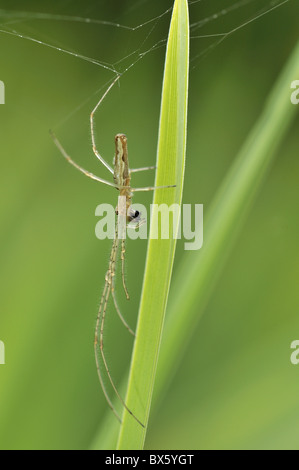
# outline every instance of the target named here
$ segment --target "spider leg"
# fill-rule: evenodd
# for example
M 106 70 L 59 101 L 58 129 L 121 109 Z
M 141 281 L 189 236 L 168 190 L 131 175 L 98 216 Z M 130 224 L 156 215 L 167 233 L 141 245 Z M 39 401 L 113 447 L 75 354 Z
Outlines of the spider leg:
M 156 166 L 148 166 L 150 167 L 145 167 L 133 169 L 130 169 L 130 173 L 134 173 L 143 171 L 152 170 L 156 169 L 158 167 Z
M 68 154 L 55 135 L 51 130 L 50 133 L 52 137 L 55 144 L 65 159 L 73 166 L 82 173 L 92 179 L 100 182 L 112 187 L 119 188 L 119 185 L 117 185 L 101 178 L 86 170 L 75 162 L 72 159 Z
M 91 134 L 93 151 L 95 155 L 101 162 L 110 172 L 112 174 L 113 174 L 113 170 L 112 168 L 104 159 L 100 154 L 97 149 L 96 142 L 95 142 L 94 121 L 94 115 L 101 104 L 109 92 L 118 80 L 119 80 L 120 76 L 118 74 L 117 76 L 110 85 L 95 107 L 92 111 L 90 115 L 90 122 Z

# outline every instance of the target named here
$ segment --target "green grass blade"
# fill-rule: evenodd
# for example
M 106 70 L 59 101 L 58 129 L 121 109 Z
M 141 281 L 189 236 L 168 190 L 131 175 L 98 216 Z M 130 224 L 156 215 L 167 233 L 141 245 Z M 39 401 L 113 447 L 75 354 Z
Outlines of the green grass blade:
M 165 312 L 172 271 L 176 242 L 173 238 L 166 239 L 150 239 L 148 249 L 137 331 L 137 336 L 133 353 L 126 402 L 128 406 L 145 426 L 141 427 L 125 409 L 119 437 L 118 449 L 142 449 L 145 437 L 150 408 Z M 157 190 L 154 196 L 154 204 L 166 204 L 170 206 L 174 203 L 181 204 L 185 161 L 187 109 L 189 54 L 189 38 L 188 5 L 187 0 L 175 0 L 167 46 L 161 107 L 157 162 L 156 186 L 174 184 L 177 188 Z M 175 222 L 172 231 L 178 230 Z
M 161 396 L 177 366 L 185 346 L 202 314 L 214 286 L 251 206 L 259 188 L 264 180 L 279 144 L 282 142 L 298 109 L 290 100 L 291 92 L 290 85 L 299 75 L 299 43 L 298 43 L 269 96 L 261 116 L 250 134 L 216 196 L 210 209 L 208 216 L 204 222 L 204 246 L 199 252 L 186 255 L 183 263 L 177 271 L 172 288 L 174 295 L 170 297 L 159 361 L 155 391 L 155 399 Z

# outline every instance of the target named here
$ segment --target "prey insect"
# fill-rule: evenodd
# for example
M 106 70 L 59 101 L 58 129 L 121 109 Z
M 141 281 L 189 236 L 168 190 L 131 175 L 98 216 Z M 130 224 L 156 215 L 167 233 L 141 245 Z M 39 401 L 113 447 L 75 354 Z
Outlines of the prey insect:
M 137 227 L 142 223 L 139 212 L 132 209 L 132 201 L 133 193 L 139 191 L 151 191 L 156 189 L 176 187 L 174 185 L 166 186 L 131 188 L 131 177 L 132 173 L 141 171 L 152 170 L 156 168 L 155 166 L 132 169 L 129 168 L 127 141 L 125 134 L 117 134 L 115 137 L 115 147 L 114 168 L 111 167 L 98 152 L 95 140 L 94 125 L 94 115 L 104 99 L 119 78 L 119 75 L 110 85 L 93 110 L 90 115 L 90 126 L 93 152 L 99 160 L 113 176 L 113 182 L 105 180 L 91 173 L 83 168 L 73 161 L 55 135 L 51 132 L 52 137 L 57 147 L 66 160 L 79 171 L 90 178 L 115 188 L 119 191 L 119 201 L 124 201 L 124 203 L 118 205 L 115 212 L 117 216 L 115 226 L 115 234 L 110 255 L 109 264 L 105 277 L 105 282 L 103 291 L 97 316 L 94 341 L 94 350 L 97 372 L 104 395 L 109 406 L 119 421 L 121 422 L 121 419 L 113 404 L 104 381 L 101 365 L 103 366 L 111 386 L 117 397 L 127 411 L 140 425 L 144 427 L 142 423 L 132 411 L 127 406 L 124 400 L 118 391 L 116 386 L 112 378 L 106 357 L 104 346 L 104 331 L 108 302 L 111 294 L 116 311 L 122 322 L 131 334 L 135 337 L 135 334 L 126 322 L 118 306 L 115 293 L 115 274 L 119 248 L 121 245 L 121 260 L 122 282 L 126 298 L 129 300 L 129 295 L 125 279 L 125 238 L 119 232 L 119 227 L 133 223 Z M 118 224 L 120 216 L 125 224 Z

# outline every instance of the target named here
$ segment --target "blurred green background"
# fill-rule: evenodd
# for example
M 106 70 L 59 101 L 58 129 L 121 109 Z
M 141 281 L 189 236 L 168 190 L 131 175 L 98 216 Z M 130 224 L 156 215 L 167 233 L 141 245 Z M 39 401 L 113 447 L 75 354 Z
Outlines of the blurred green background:
M 0 338 L 5 344 L 6 365 L 0 365 L 0 449 L 87 449 L 110 413 L 98 383 L 93 354 L 93 330 L 109 256 L 111 241 L 98 241 L 94 235 L 96 206 L 102 202 L 116 204 L 117 192 L 86 178 L 65 163 L 51 140 L 48 130 L 53 129 L 74 159 L 87 169 L 105 178 L 110 177 L 93 155 L 90 142 L 89 113 L 102 94 L 113 73 L 93 63 L 12 35 L 0 33 L 0 78 L 6 85 L 6 104 L 0 106 L 1 191 Z M 174 377 L 151 417 L 146 443 L 148 449 L 299 449 L 299 368 L 290 363 L 290 343 L 299 336 L 299 267 L 298 176 L 298 116 L 279 152 L 201 320 L 188 345 Z M 184 203 L 203 203 L 206 214 L 216 191 L 263 107 L 266 97 L 298 38 L 299 2 L 291 1 L 280 8 L 241 28 L 216 47 L 215 38 L 192 39 L 187 159 Z M 97 142 L 102 155 L 111 163 L 114 150 L 114 134 L 124 132 L 128 137 L 131 167 L 145 166 L 155 162 L 163 64 L 165 49 L 161 48 L 146 55 L 123 76 L 120 88 L 115 87 L 104 102 L 96 118 Z M 170 15 L 133 32 L 110 26 L 66 21 L 9 17 L 0 11 L 0 27 L 115 66 L 122 72 L 136 61 L 138 54 L 148 50 L 167 35 Z M 85 17 L 136 26 L 164 12 L 173 2 L 90 1 L 25 2 L 1 1 L 1 9 Z M 124 314 L 133 327 L 136 322 L 146 249 L 146 241 L 129 241 L 127 249 L 127 281 L 132 300 L 127 304 L 119 284 L 118 297 Z M 110 306 L 105 343 L 113 377 L 120 384 L 130 361 L 132 340 Z M 270 1 L 240 2 L 240 7 L 191 31 L 191 37 L 225 32 L 240 26 L 270 7 Z M 190 22 L 196 24 L 238 1 L 212 0 L 190 5 Z M 135 175 L 132 184 L 147 185 L 153 183 L 153 175 Z M 174 274 L 185 254 L 182 240 L 178 245 Z M 150 204 L 152 195 L 139 193 L 134 202 Z

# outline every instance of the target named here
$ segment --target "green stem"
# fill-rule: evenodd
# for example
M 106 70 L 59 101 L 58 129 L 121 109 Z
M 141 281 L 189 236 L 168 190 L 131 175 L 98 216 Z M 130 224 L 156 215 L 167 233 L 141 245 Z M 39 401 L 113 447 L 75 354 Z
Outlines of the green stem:
M 133 353 L 126 402 L 128 407 L 144 425 L 144 429 L 125 409 L 119 437 L 118 449 L 143 449 L 152 396 L 159 350 L 176 246 L 176 240 L 171 236 L 166 239 L 150 239 L 148 249 L 144 279 L 137 330 L 137 335 Z M 156 186 L 176 184 L 176 188 L 170 188 L 156 191 L 154 197 L 154 204 L 159 205 L 163 203 L 169 206 L 173 204 L 181 204 L 182 196 L 185 161 L 187 110 L 188 78 L 189 64 L 189 38 L 188 5 L 187 0 L 175 0 L 167 46 L 162 96 L 158 145 Z M 177 232 L 178 219 L 173 223 L 173 233 Z M 151 223 L 151 236 L 153 233 L 153 224 Z

